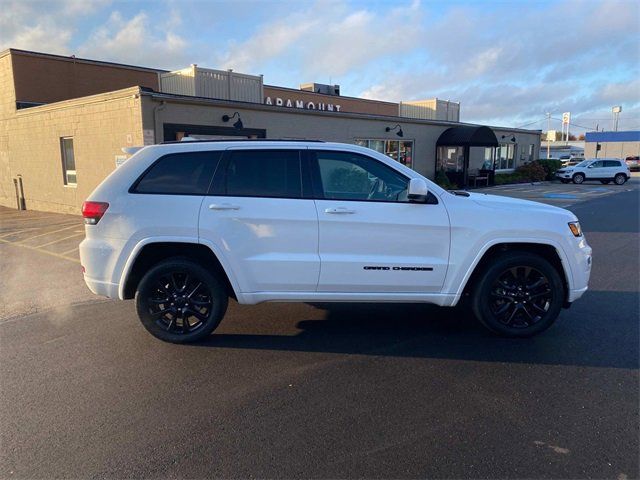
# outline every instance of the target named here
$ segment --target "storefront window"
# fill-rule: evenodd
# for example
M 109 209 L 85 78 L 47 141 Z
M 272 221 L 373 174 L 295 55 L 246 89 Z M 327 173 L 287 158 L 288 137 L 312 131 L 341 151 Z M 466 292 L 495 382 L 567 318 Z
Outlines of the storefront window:
M 510 143 L 508 144 L 504 143 L 496 148 L 496 170 L 506 170 L 515 168 L 515 145 Z
M 413 152 L 413 142 L 409 141 L 399 141 L 400 148 L 398 161 L 404 165 L 412 168 Z
M 484 162 L 483 160 L 482 170 L 493 170 L 494 168 L 494 148 L 492 147 L 485 147 L 484 152 Z
M 357 145 L 363 146 L 384 154 L 408 167 L 412 168 L 413 156 L 413 141 L 407 141 L 386 140 L 368 139 L 357 139 L 353 142 Z

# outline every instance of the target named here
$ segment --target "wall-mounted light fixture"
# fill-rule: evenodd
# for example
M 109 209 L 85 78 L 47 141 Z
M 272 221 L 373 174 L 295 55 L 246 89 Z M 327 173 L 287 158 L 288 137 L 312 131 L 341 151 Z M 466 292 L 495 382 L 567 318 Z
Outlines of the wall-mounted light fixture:
M 510 139 L 508 139 L 507 139 L 508 135 L 503 135 L 501 136 L 502 140 L 504 140 L 506 139 L 510 141 L 515 143 L 516 141 L 516 140 L 515 136 L 512 135 Z
M 397 129 L 396 135 L 400 137 L 403 137 L 403 131 L 400 125 L 398 124 L 397 124 L 393 127 L 386 127 L 385 130 L 386 132 L 390 132 Z
M 236 111 L 232 116 L 224 115 L 222 117 L 222 121 L 226 123 L 237 116 L 238 120 L 233 124 L 233 127 L 237 129 L 242 129 L 243 127 L 243 123 L 240 117 L 239 112 Z

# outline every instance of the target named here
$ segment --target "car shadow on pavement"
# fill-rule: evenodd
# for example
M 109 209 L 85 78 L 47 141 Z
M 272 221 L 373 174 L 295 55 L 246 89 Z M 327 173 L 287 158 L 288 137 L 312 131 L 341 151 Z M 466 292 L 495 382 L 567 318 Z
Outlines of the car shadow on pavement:
M 203 347 L 337 353 L 382 356 L 454 359 L 471 361 L 580 366 L 639 369 L 639 343 L 638 292 L 587 292 L 585 298 L 562 312 L 556 324 L 547 331 L 533 338 L 515 339 L 497 337 L 488 332 L 468 313 L 461 309 L 442 308 L 429 305 L 349 304 L 323 305 L 325 318 L 299 321 L 296 326 L 301 331 L 293 335 L 279 335 L 240 333 L 215 333 L 205 341 L 195 344 Z

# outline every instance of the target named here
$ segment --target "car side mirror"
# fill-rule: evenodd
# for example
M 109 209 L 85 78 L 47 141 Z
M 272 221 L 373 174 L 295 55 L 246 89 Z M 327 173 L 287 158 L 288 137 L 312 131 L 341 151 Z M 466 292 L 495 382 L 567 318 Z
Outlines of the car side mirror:
M 408 199 L 412 201 L 425 201 L 427 197 L 428 193 L 428 188 L 427 184 L 424 179 L 418 178 L 412 178 L 409 183 L 408 192 Z

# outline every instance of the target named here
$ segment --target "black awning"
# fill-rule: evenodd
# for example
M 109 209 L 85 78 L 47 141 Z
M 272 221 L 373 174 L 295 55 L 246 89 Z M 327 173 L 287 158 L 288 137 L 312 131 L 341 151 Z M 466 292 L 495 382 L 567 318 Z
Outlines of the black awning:
M 437 142 L 437 146 L 476 146 L 495 147 L 499 145 L 496 137 L 491 128 L 484 126 L 456 126 L 445 130 L 440 136 Z

